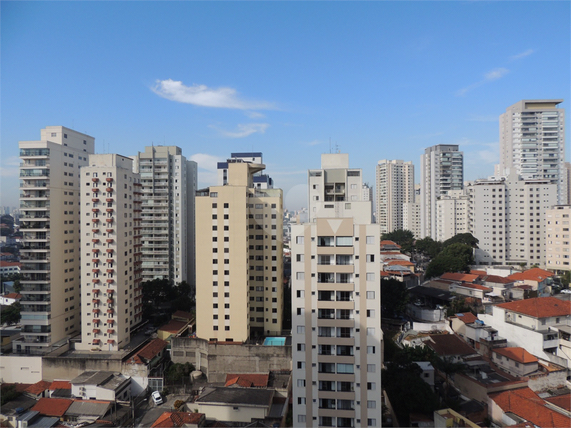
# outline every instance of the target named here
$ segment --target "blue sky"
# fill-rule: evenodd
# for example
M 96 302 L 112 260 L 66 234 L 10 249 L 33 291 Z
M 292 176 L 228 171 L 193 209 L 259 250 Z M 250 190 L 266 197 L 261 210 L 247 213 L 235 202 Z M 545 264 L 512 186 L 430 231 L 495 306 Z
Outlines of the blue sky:
M 363 169 L 365 179 L 374 185 L 375 164 L 381 159 L 413 160 L 419 176 L 422 150 L 436 144 L 459 144 L 465 155 L 465 180 L 493 175 L 493 165 L 498 162 L 498 116 L 520 99 L 564 98 L 560 107 L 568 108 L 570 93 L 570 2 L 563 2 L 252 2 L 1 2 L 1 205 L 18 205 L 18 140 L 38 140 L 41 127 L 60 124 L 96 137 L 96 151 L 132 155 L 152 144 L 177 145 L 199 165 L 199 185 L 215 184 L 215 162 L 227 158 L 231 152 L 262 151 L 268 172 L 284 191 L 286 207 L 292 209 L 305 205 L 307 169 L 320 167 L 320 154 L 334 150 L 349 153 L 351 166 Z M 567 134 L 567 160 L 570 152 Z

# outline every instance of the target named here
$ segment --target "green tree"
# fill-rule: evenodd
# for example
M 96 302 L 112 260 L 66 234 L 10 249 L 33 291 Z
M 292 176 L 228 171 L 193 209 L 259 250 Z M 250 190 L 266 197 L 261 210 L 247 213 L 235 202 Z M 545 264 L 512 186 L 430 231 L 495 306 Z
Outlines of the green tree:
M 179 382 L 183 379 L 189 377 L 191 372 L 195 370 L 195 368 L 193 364 L 187 362 L 183 364 L 179 363 L 175 363 L 170 366 L 166 373 L 166 377 L 168 381 L 174 383 Z
M 410 254 L 413 250 L 414 239 L 414 235 L 412 231 L 400 229 L 395 231 L 382 234 L 381 240 L 388 240 L 392 241 L 401 246 L 402 251 Z
M 571 271 L 566 271 L 561 277 L 561 282 L 564 288 L 569 288 L 569 287 L 571 280 Z
M 470 233 L 464 233 L 462 234 L 458 234 L 447 240 L 442 243 L 444 248 L 449 246 L 453 244 L 460 243 L 468 245 L 473 248 L 478 248 L 479 240 Z
M 432 363 L 435 369 L 439 371 L 445 375 L 445 386 L 448 397 L 449 383 L 449 379 L 451 375 L 458 373 L 462 373 L 466 372 L 467 368 L 464 363 L 454 362 L 452 358 L 448 357 L 437 357 Z
M 415 244 L 415 251 L 433 259 L 439 254 L 442 249 L 442 244 L 438 241 L 436 241 L 429 237 L 425 237 L 425 238 L 417 240 Z
M 472 247 L 466 244 L 460 243 L 454 243 L 444 248 L 429 264 L 426 271 L 425 276 L 426 279 L 440 276 L 444 273 L 449 272 L 469 272 L 470 268 L 474 260 Z
M 20 321 L 21 316 L 20 312 L 21 310 L 21 306 L 19 302 L 13 304 L 2 310 L 0 317 L 0 323 L 9 325 L 16 324 Z
M 384 312 L 389 316 L 393 316 L 405 313 L 407 305 L 409 301 L 409 293 L 406 285 L 402 282 L 392 278 L 381 280 L 381 299 L 383 312 Z
M 0 389 L 1 403 L 2 406 L 6 403 L 17 398 L 21 395 L 21 393 L 16 391 L 15 385 L 6 384 L 2 384 Z

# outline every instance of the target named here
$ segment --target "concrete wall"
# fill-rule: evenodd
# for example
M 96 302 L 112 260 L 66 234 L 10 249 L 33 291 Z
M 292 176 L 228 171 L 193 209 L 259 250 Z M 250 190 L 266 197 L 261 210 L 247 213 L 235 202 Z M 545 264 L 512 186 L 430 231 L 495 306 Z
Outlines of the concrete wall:
M 219 405 L 196 403 L 187 403 L 190 412 L 204 413 L 207 419 L 211 419 L 221 421 L 227 421 L 249 423 L 254 419 L 263 419 L 267 416 L 269 408 L 265 407 L 261 407 L 238 405 Z
M 39 356 L 20 356 L 9 355 L 0 357 L 0 380 L 4 383 L 35 383 L 43 379 L 42 362 L 42 358 Z
M 567 371 L 563 369 L 562 370 L 543 373 L 529 376 L 528 384 L 529 388 L 536 392 L 541 391 L 547 389 L 555 389 L 566 385 L 566 379 Z
M 94 359 L 90 358 L 91 354 L 86 354 L 85 358 L 55 357 L 44 357 L 42 362 L 43 380 L 52 381 L 55 379 L 65 379 L 70 380 L 78 376 L 85 371 L 96 371 L 100 370 L 118 372 L 122 372 L 122 368 L 121 359 Z
M 500 383 L 490 385 L 486 385 L 468 376 L 460 374 L 456 374 L 454 377 L 454 385 L 461 393 L 463 395 L 469 398 L 482 402 L 488 402 L 488 393 L 498 392 L 520 388 L 527 386 L 527 381 L 502 382 Z
M 268 346 L 209 343 L 203 339 L 185 338 L 174 338 L 171 343 L 171 358 L 174 363 L 182 363 L 189 362 L 202 370 L 210 382 L 224 382 L 228 372 L 239 373 L 266 373 L 272 370 L 292 370 L 292 351 L 290 346 Z

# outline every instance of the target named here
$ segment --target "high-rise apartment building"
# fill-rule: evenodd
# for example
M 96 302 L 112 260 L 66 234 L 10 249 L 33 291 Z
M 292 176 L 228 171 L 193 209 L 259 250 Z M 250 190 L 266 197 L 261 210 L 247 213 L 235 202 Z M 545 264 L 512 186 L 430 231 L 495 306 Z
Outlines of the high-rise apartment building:
M 421 239 L 421 232 L 420 209 L 420 202 L 409 203 L 403 204 L 403 229 L 408 230 L 412 232 L 415 239 Z
M 543 266 L 545 259 L 545 213 L 557 202 L 557 186 L 548 180 L 524 179 L 513 170 L 507 177 L 494 177 L 482 180 L 476 180 L 467 190 L 470 196 L 469 207 L 469 230 L 479 241 L 475 256 L 477 263 L 486 265 L 499 264 L 509 264 L 518 265 L 522 263 L 531 265 L 536 264 Z
M 545 238 L 546 252 L 545 263 L 546 269 L 552 270 L 558 273 L 571 270 L 571 234 L 570 230 L 571 214 L 571 205 L 557 205 L 546 211 L 545 218 Z
M 166 279 L 175 284 L 186 281 L 192 286 L 195 282 L 195 233 L 194 229 L 195 221 L 194 197 L 197 184 L 197 162 L 187 160 L 182 154 L 181 148 L 174 146 L 148 146 L 137 155 L 135 170 L 140 173 L 143 194 L 142 215 L 142 255 L 143 280 Z
M 197 191 L 196 204 L 197 243 L 201 246 L 197 256 L 197 336 L 204 339 L 243 342 L 252 337 L 281 334 L 283 314 L 283 244 L 282 240 L 283 220 L 283 194 L 281 189 L 260 189 L 255 186 L 254 178 L 265 169 L 265 165 L 236 159 L 228 159 L 226 184 Z
M 500 115 L 500 155 L 499 174 L 506 175 L 508 169 L 513 169 L 525 179 L 546 179 L 558 186 L 558 204 L 567 204 L 568 186 L 565 169 L 565 110 L 556 106 L 564 101 L 560 99 L 544 99 L 542 100 L 522 100 L 507 108 L 505 113 Z
M 453 190 L 444 195 L 440 196 L 437 200 L 436 205 L 436 213 L 435 217 L 436 225 L 436 231 L 435 240 L 443 242 L 459 234 L 468 232 L 468 213 L 469 197 L 464 190 Z
M 81 327 L 80 312 L 80 220 L 80 167 L 87 164 L 88 156 L 94 152 L 94 138 L 61 126 L 49 126 L 41 130 L 41 141 L 19 141 L 21 165 L 20 170 L 21 189 L 20 208 L 20 228 L 23 233 L 23 244 L 21 249 L 22 277 L 21 281 L 22 289 L 21 312 L 22 338 L 13 342 L 13 350 L 18 353 L 39 354 L 49 351 L 51 346 L 69 338 L 79 332 Z
M 435 216 L 436 208 L 436 203 L 439 197 L 446 194 L 450 191 L 463 189 L 463 153 L 459 151 L 458 145 L 446 145 L 442 144 L 427 148 L 421 158 L 421 236 L 424 237 L 428 236 L 435 239 L 436 233 L 436 220 Z
M 377 165 L 376 170 L 376 221 L 380 226 L 381 234 L 404 229 L 403 205 L 414 202 L 414 166 L 411 161 L 407 162 L 400 160 L 380 160 Z
M 320 217 L 333 217 L 337 218 L 348 217 L 354 217 L 358 223 L 366 223 L 371 221 L 370 201 L 362 201 L 363 189 L 362 173 L 360 169 L 349 168 L 349 159 L 348 154 L 341 154 L 322 154 L 321 159 L 322 169 L 308 171 L 309 222 L 313 222 Z M 368 208 L 369 212 L 365 213 L 364 206 Z
M 232 161 L 241 160 L 241 161 L 259 164 L 263 164 L 263 154 L 260 152 L 240 152 L 236 153 L 231 153 L 230 160 Z M 260 171 L 254 174 L 253 179 L 254 187 L 257 189 L 269 189 L 273 188 L 273 179 Z M 226 185 L 228 182 L 228 162 L 218 162 L 217 166 L 218 176 L 218 186 Z
M 348 156 L 344 154 L 324 154 L 322 158 L 322 170 L 309 170 L 309 193 L 325 202 L 312 215 L 312 222 L 292 226 L 292 308 L 293 426 L 335 426 L 340 427 L 381 426 L 381 393 L 382 337 L 380 318 L 380 267 L 379 251 L 380 235 L 378 225 L 372 223 L 370 203 L 349 198 L 351 194 L 342 195 L 340 184 L 354 184 L 348 178 L 354 178 L 360 190 L 361 169 L 348 169 Z M 328 201 L 333 188 L 335 200 Z
M 142 321 L 141 233 L 141 188 L 139 174 L 133 172 L 133 159 L 115 154 L 98 154 L 89 156 L 88 165 L 81 168 L 81 250 L 78 255 L 81 259 L 81 306 L 82 342 L 75 347 L 81 349 L 115 351 L 123 348 L 130 343 L 130 329 Z

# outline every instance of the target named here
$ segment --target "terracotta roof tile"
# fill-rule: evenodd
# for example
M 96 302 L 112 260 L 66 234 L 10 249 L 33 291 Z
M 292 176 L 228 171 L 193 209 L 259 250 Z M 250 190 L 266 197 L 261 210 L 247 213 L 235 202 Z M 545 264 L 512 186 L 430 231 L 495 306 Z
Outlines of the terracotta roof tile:
M 462 282 L 461 284 L 457 285 L 457 287 L 469 288 L 470 289 L 480 290 L 486 292 L 492 292 L 493 290 L 492 288 L 484 286 L 479 284 L 475 284 L 466 282 Z
M 470 312 L 465 312 L 463 313 L 457 313 L 455 317 L 466 324 L 472 324 L 479 318 Z
M 513 282 L 515 282 L 507 277 L 503 277 L 495 275 L 489 275 L 483 278 L 484 282 L 489 282 L 503 284 L 508 284 Z
M 571 426 L 571 418 L 558 413 L 546 407 L 544 401 L 528 387 L 488 395 L 504 412 L 510 412 L 542 428 L 554 428 L 567 427 Z
M 508 347 L 504 348 L 497 348 L 493 349 L 493 352 L 504 356 L 513 360 L 524 364 L 529 363 L 538 362 L 538 359 L 523 348 L 521 347 Z
M 390 266 L 395 265 L 410 266 L 414 266 L 414 263 L 406 260 L 398 259 L 396 260 L 392 260 L 388 262 L 389 267 Z
M 159 354 L 162 350 L 168 346 L 168 342 L 159 338 L 155 338 L 141 349 L 136 355 L 139 359 L 143 359 L 148 361 L 151 360 Z
M 175 334 L 179 332 L 181 330 L 186 327 L 187 323 L 185 322 L 174 320 L 172 320 L 158 329 L 161 331 L 163 331 Z
M 69 381 L 63 381 L 59 380 L 61 381 L 54 381 L 52 382 L 50 387 L 49 388 L 50 391 L 54 391 L 57 389 L 72 389 L 71 382 Z
M 571 301 L 565 301 L 552 297 L 541 297 L 536 298 L 520 300 L 496 305 L 501 308 L 534 317 L 539 318 L 553 317 L 571 315 Z
M 440 276 L 441 279 L 456 281 L 459 281 L 471 283 L 478 279 L 479 275 L 472 274 L 456 273 L 446 273 Z
M 269 374 L 227 374 L 226 379 L 226 383 L 227 383 L 238 378 L 248 381 L 251 385 L 249 386 L 258 387 L 267 387 L 269 378 Z M 228 384 L 224 386 L 229 386 Z
M 479 275 L 479 276 L 483 276 L 487 275 L 487 272 L 483 270 L 470 270 L 470 274 Z
M 541 282 L 547 278 L 555 275 L 551 272 L 538 268 L 533 268 L 522 272 L 518 272 L 506 277 L 514 281 L 523 280 L 529 280 L 534 281 Z
M 186 424 L 191 424 L 198 425 L 204 417 L 204 413 L 177 412 L 163 412 L 159 417 L 151 426 L 153 428 L 162 428 L 181 427 Z
M 546 398 L 545 400 L 559 407 L 571 412 L 571 394 L 566 394 L 564 395 L 557 396 Z
M 28 387 L 25 391 L 26 392 L 34 395 L 38 395 L 49 389 L 51 383 L 42 380 Z
M 73 402 L 72 400 L 55 398 L 40 398 L 36 405 L 29 410 L 37 411 L 41 414 L 47 416 L 60 417 L 64 415 Z
M 9 293 L 4 295 L 1 297 L 8 298 L 17 299 L 21 299 L 22 297 L 22 295 L 18 293 Z

